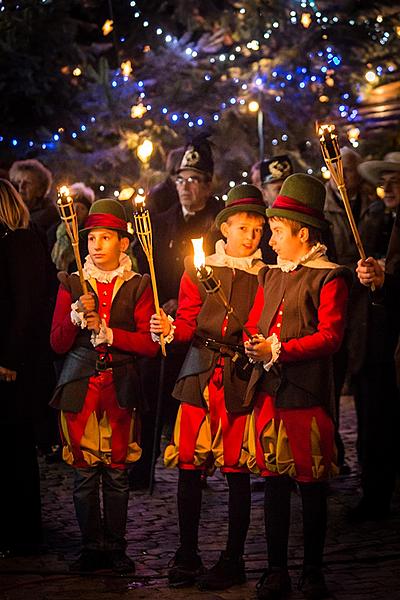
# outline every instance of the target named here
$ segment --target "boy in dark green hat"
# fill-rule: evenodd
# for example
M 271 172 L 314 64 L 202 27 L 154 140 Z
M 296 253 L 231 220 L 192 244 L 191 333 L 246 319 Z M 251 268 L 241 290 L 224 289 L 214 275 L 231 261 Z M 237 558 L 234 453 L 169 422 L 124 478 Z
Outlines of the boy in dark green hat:
M 272 233 L 270 244 L 278 256 L 277 265 L 267 267 L 259 273 L 260 286 L 246 326 L 253 337 L 245 342 L 246 354 L 255 364 L 246 396 L 246 402 L 254 402 L 254 457 L 259 472 L 265 479 L 265 517 L 269 567 L 258 584 L 257 596 L 261 600 L 278 600 L 286 597 L 291 588 L 287 559 L 290 513 L 290 497 L 294 480 L 299 485 L 303 506 L 304 564 L 300 586 L 307 598 L 314 600 L 327 597 L 328 593 L 321 568 L 326 528 L 326 479 L 335 473 L 334 410 L 332 356 L 339 348 L 343 337 L 351 271 L 328 261 L 326 247 L 321 244 L 322 232 L 326 224 L 323 213 L 325 190 L 321 182 L 307 174 L 293 174 L 286 179 L 273 205 L 266 211 Z
M 131 261 L 126 253 L 132 236 L 128 231 L 124 210 L 116 200 L 102 199 L 92 205 L 82 233 L 87 236 L 89 254 L 84 263 L 83 272 L 89 291 L 84 295 L 78 274 L 59 273 L 60 284 L 51 331 L 51 344 L 55 352 L 67 355 L 51 405 L 60 410 L 60 425 L 63 441 L 63 459 L 75 468 L 74 503 L 82 537 L 82 552 L 78 560 L 69 567 L 75 572 L 86 573 L 109 567 L 119 575 L 134 572 L 134 563 L 126 554 L 126 541 L 125 536 L 129 491 L 126 465 L 139 459 L 141 452 L 137 439 L 138 419 L 137 413 L 141 405 L 140 387 L 136 355 L 155 356 L 159 346 L 152 341 L 149 330 L 149 319 L 154 310 L 153 298 L 148 276 L 142 276 L 132 271 Z M 99 492 L 101 483 L 103 499 L 103 520 L 101 516 Z
M 178 500 L 180 544 L 169 572 L 169 582 L 171 587 L 184 587 L 197 583 L 201 589 L 224 589 L 246 581 L 243 554 L 250 517 L 250 476 L 248 466 L 248 435 L 251 406 L 243 403 L 247 382 L 244 352 L 240 360 L 240 346 L 242 338 L 242 323 L 246 320 L 257 289 L 257 273 L 263 265 L 258 247 L 262 235 L 265 218 L 265 208 L 261 191 L 253 185 L 241 184 L 229 191 L 226 207 L 216 216 L 216 225 L 226 239 L 216 242 L 216 252 L 205 259 L 205 264 L 211 267 L 227 298 L 241 321 L 230 315 L 215 294 L 207 294 L 195 271 L 192 258 L 187 258 L 185 262 L 186 269 L 181 281 L 177 314 L 173 323 L 164 315 L 152 315 L 150 328 L 153 334 L 163 333 L 178 342 L 192 342 L 172 395 L 181 402 L 171 443 L 166 449 L 164 460 L 167 467 L 179 467 Z M 201 505 L 201 473 L 218 467 L 225 473 L 229 489 L 229 515 L 227 544 L 217 563 L 205 574 L 198 551 L 198 534 Z

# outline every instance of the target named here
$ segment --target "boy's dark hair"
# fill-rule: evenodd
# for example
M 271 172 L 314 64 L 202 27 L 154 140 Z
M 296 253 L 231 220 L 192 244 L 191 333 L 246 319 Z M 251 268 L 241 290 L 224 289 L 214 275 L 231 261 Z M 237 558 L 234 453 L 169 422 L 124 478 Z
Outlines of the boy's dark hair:
M 323 231 L 320 229 L 301 222 L 293 219 L 289 219 L 284 217 L 276 217 L 276 216 L 269 219 L 271 221 L 281 221 L 288 224 L 290 228 L 293 235 L 297 234 L 303 227 L 308 229 L 309 235 L 309 243 L 313 245 L 317 243 L 323 243 L 324 236 L 323 235 Z

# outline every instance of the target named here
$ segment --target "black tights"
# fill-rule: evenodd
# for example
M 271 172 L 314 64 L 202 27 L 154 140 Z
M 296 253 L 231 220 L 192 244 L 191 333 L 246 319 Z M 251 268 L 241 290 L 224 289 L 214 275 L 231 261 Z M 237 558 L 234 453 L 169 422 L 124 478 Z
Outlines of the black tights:
M 283 568 L 287 567 L 288 544 L 290 520 L 290 504 L 293 481 L 288 476 L 266 477 L 265 484 L 265 500 L 264 505 L 266 534 L 269 566 Z M 326 486 L 324 482 L 315 482 L 311 483 L 298 483 L 302 499 L 303 513 L 304 560 L 305 565 L 321 566 L 326 532 L 327 518 Z
M 198 545 L 198 534 L 201 508 L 202 494 L 200 477 L 202 472 L 195 470 L 186 470 L 180 469 L 178 485 L 178 506 L 180 537 L 180 545 L 183 551 L 188 554 L 196 553 Z M 226 551 L 229 557 L 237 558 L 243 554 L 244 546 L 250 520 L 251 495 L 250 490 L 250 476 L 245 473 L 228 473 L 226 476 L 229 488 L 228 529 L 228 537 Z

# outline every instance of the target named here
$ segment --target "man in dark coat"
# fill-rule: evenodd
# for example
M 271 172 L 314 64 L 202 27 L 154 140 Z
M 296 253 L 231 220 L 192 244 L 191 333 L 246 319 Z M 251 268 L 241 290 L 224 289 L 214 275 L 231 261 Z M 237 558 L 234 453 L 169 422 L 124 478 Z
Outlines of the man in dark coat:
M 152 221 L 154 250 L 153 254 L 160 304 L 166 313 L 174 317 L 177 310 L 180 281 L 184 271 L 184 260 L 186 256 L 193 255 L 192 238 L 204 237 L 204 248 L 207 255 L 212 253 L 216 239 L 220 236 L 214 225 L 215 216 L 224 207 L 224 203 L 212 195 L 212 181 L 214 165 L 211 147 L 206 138 L 200 138 L 187 145 L 177 173 L 176 186 L 180 202 L 173 205 L 165 212 L 155 216 Z M 143 420 L 144 438 L 146 444 L 143 448 L 142 460 L 132 468 L 130 479 L 132 488 L 148 486 L 149 481 L 157 397 L 157 387 L 159 360 L 146 360 L 142 370 L 149 406 L 148 418 Z M 168 348 L 163 386 L 163 421 L 172 429 L 179 403 L 172 397 L 171 393 L 187 351 L 187 344 L 178 344 L 172 349 Z M 149 271 L 147 260 L 142 251 L 137 249 L 139 272 L 144 273 Z

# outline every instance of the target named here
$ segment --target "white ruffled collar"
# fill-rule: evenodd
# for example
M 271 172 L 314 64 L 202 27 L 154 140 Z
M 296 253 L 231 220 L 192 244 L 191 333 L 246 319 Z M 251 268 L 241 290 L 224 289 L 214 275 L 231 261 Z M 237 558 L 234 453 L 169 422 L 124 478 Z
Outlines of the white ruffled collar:
M 234 257 L 226 254 L 225 247 L 226 249 L 226 243 L 222 239 L 216 242 L 215 250 L 216 250 L 215 254 L 208 256 L 205 263 L 211 266 L 218 266 L 241 270 L 248 272 L 258 271 L 263 266 L 262 259 L 262 254 L 260 249 L 257 249 L 255 253 L 247 257 Z
M 318 242 L 304 255 L 296 262 L 287 260 L 283 260 L 278 257 L 277 260 L 277 266 L 284 272 L 289 272 L 294 270 L 300 265 L 304 265 L 309 262 L 319 258 L 325 255 L 327 250 L 326 246 Z
M 110 283 L 115 277 L 119 277 L 126 281 L 130 280 L 136 273 L 132 271 L 132 265 L 131 260 L 127 254 L 121 252 L 119 262 L 119 266 L 115 269 L 111 271 L 106 271 L 98 268 L 93 262 L 92 258 L 88 255 L 86 256 L 85 263 L 83 267 L 83 271 L 85 280 L 93 278 L 102 283 Z

